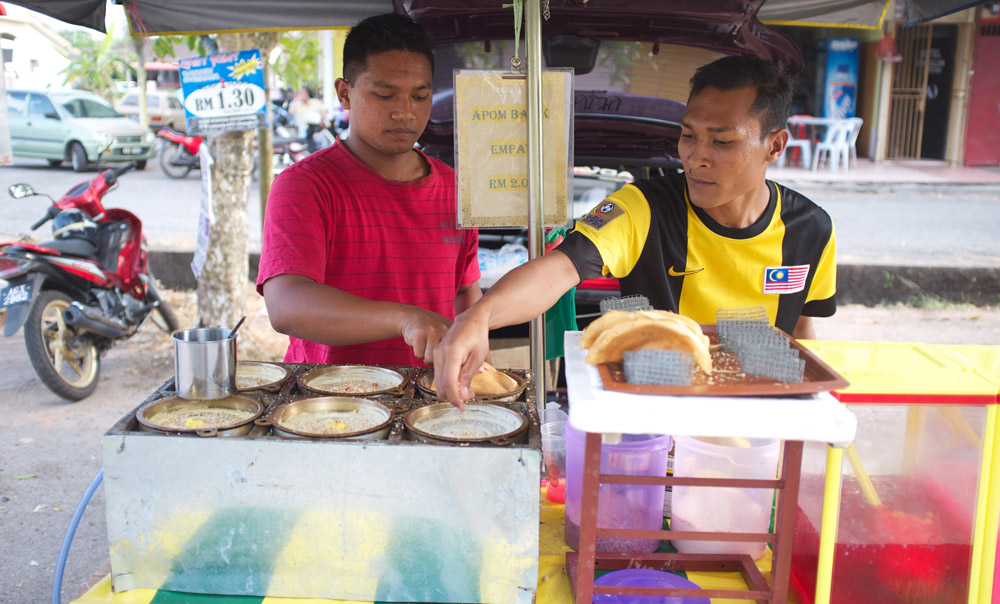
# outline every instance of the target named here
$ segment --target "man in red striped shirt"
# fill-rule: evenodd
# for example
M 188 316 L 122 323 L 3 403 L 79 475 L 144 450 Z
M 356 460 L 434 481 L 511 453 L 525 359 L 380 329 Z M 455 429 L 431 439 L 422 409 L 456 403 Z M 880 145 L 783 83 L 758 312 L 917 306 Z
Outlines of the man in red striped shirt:
M 291 336 L 285 362 L 377 364 L 407 366 L 431 363 L 433 350 L 456 316 L 480 298 L 477 231 L 456 228 L 455 174 L 451 167 L 412 148 L 430 119 L 434 46 L 425 32 L 407 16 L 388 14 L 364 19 L 349 31 L 344 48 L 344 76 L 335 83 L 340 104 L 351 113 L 349 137 L 292 165 L 275 180 L 268 200 L 257 288 L 264 297 L 273 329 Z

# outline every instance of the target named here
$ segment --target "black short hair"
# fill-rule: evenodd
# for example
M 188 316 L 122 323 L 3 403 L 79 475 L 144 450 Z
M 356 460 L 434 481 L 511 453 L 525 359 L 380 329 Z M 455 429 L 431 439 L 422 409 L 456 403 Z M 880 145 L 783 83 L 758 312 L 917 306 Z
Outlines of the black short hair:
M 689 100 L 706 88 L 710 87 L 725 91 L 751 86 L 757 88 L 757 96 L 750 109 L 750 114 L 758 119 L 761 125 L 761 139 L 771 133 L 786 127 L 793 93 L 791 78 L 783 72 L 779 66 L 772 62 L 754 57 L 733 55 L 721 58 L 698 68 L 690 81 L 691 89 Z
M 425 30 L 407 16 L 393 13 L 387 13 L 366 18 L 351 28 L 345 40 L 343 51 L 343 77 L 349 82 L 353 83 L 359 74 L 365 72 L 367 58 L 372 55 L 395 50 L 410 51 L 424 54 L 429 59 L 432 75 L 434 70 L 433 42 Z

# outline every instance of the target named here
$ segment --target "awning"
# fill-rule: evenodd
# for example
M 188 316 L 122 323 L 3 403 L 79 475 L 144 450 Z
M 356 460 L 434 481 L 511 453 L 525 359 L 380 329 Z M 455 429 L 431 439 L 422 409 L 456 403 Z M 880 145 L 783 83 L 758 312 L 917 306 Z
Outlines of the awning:
M 844 27 L 860 28 L 881 30 L 885 19 L 892 5 L 891 0 L 767 0 L 758 13 L 758 19 L 768 25 Z M 912 26 L 956 12 L 983 4 L 987 4 L 991 0 L 896 0 L 896 5 L 902 5 L 905 18 L 905 25 Z
M 758 13 L 758 19 L 766 25 L 844 27 L 874 29 L 880 30 L 892 0 L 767 0 Z
M 188 33 L 193 34 L 344 28 L 349 27 L 364 17 L 393 11 L 393 0 L 232 0 L 121 0 L 127 10 L 133 36 Z M 766 24 L 810 26 L 881 28 L 891 0 L 766 0 L 757 17 Z M 39 12 L 63 21 L 104 32 L 105 5 L 107 0 L 4 0 Z M 905 25 L 916 25 L 957 11 L 988 3 L 992 0 L 896 0 L 905 3 Z M 570 0 L 549 0 L 554 4 L 564 4 Z
M 274 0 L 124 0 L 132 36 L 171 34 L 231 33 L 242 32 L 348 28 L 365 17 L 394 11 L 392 0 Z
M 108 0 L 16 0 L 8 3 L 19 5 L 62 21 L 96 30 L 105 33 L 105 6 Z

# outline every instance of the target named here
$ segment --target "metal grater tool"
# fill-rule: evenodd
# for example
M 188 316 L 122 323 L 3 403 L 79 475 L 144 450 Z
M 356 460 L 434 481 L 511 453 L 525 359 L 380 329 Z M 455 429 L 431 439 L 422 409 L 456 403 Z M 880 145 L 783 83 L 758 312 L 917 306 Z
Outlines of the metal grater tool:
M 804 378 L 805 360 L 800 358 L 797 350 L 792 348 L 788 339 L 771 326 L 763 306 L 745 308 L 721 309 L 716 313 L 718 338 L 724 349 L 735 354 L 742 371 L 747 374 L 788 383 L 801 383 Z
M 799 357 L 798 352 L 792 348 L 765 348 L 747 347 L 741 349 L 735 354 L 743 372 L 749 375 L 772 379 L 787 383 L 802 383 L 804 378 L 805 360 Z
M 734 308 L 721 308 L 716 311 L 716 326 L 719 343 L 726 346 L 731 339 L 743 337 L 744 332 L 755 327 L 765 327 L 770 329 L 770 323 L 763 305 L 754 307 Z
M 632 295 L 630 296 L 611 298 L 607 298 L 600 301 L 600 310 L 602 314 L 610 310 L 629 312 L 641 310 L 652 310 L 652 307 L 647 297 L 642 295 Z
M 626 382 L 636 384 L 689 386 L 691 383 L 695 368 L 693 355 L 685 352 L 661 349 L 642 349 L 624 352 L 623 366 Z

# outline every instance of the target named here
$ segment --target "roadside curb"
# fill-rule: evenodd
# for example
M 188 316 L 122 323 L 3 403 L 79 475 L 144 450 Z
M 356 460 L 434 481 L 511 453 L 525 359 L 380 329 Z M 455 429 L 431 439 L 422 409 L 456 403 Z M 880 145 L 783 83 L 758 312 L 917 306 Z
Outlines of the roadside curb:
M 933 193 L 954 195 L 957 191 L 962 194 L 995 195 L 1000 195 L 1000 183 L 915 182 L 909 181 L 827 181 L 786 178 L 776 178 L 772 180 L 808 196 L 808 192 L 820 190 L 824 193 L 905 193 L 919 191 L 923 193 Z
M 941 303 L 956 303 L 980 306 L 1000 306 L 1000 267 L 909 266 L 840 264 L 838 268 L 837 302 L 873 306 L 896 303 L 922 305 Z M 193 251 L 150 250 L 150 270 L 166 288 L 178 290 L 194 290 L 198 285 L 191 269 Z M 259 260 L 259 253 L 251 253 L 248 265 L 248 278 L 255 281 Z

